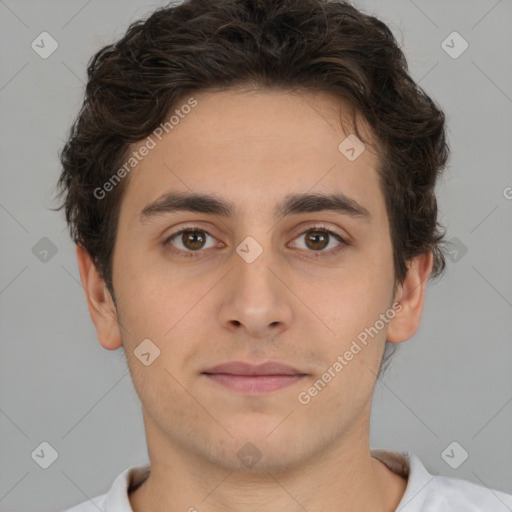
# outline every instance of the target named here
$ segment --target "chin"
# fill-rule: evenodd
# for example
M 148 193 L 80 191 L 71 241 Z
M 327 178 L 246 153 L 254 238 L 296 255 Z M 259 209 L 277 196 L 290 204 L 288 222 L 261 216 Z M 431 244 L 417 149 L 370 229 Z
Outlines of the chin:
M 293 436 L 285 429 L 278 433 L 279 428 L 273 431 L 282 419 L 273 423 L 271 428 L 266 427 L 259 429 L 253 424 L 251 429 L 229 430 L 233 436 L 228 442 L 222 442 L 215 451 L 215 443 L 210 444 L 209 449 L 213 462 L 232 471 L 253 473 L 283 471 L 298 464 L 305 458 L 306 452 L 304 444 L 304 436 Z

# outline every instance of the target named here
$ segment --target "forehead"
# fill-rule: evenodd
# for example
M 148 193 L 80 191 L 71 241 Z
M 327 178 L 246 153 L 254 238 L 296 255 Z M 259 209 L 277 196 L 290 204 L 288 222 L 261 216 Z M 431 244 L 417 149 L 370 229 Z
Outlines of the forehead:
M 149 202 L 172 190 L 193 193 L 214 193 L 218 196 L 228 197 L 242 207 L 260 213 L 263 204 L 269 204 L 269 211 L 275 212 L 275 205 L 284 196 L 292 192 L 343 193 L 359 202 L 370 199 L 375 204 L 380 192 L 376 171 L 379 159 L 370 131 L 363 119 L 343 100 L 331 94 L 267 90 L 232 89 L 220 92 L 201 92 L 192 95 L 196 105 L 191 109 L 184 109 L 174 116 L 172 128 L 158 136 L 152 135 L 154 146 L 131 173 L 122 206 L 133 217 L 141 212 Z M 352 162 L 343 151 L 354 139 L 350 138 L 343 146 L 347 136 L 354 137 L 353 115 L 365 146 L 355 146 L 355 151 L 363 151 Z M 179 103 L 167 118 L 181 108 Z M 145 141 L 131 146 L 135 151 Z M 190 98 L 184 97 L 182 104 L 190 103 Z

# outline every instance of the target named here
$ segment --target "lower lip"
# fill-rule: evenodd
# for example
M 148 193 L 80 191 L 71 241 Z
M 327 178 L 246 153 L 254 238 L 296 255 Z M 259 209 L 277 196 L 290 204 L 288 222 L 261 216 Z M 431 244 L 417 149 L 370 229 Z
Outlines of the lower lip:
M 258 394 L 281 389 L 295 383 L 303 378 L 305 375 L 300 374 L 288 375 L 238 375 L 217 373 L 219 374 L 204 374 L 210 379 L 227 388 L 248 394 Z

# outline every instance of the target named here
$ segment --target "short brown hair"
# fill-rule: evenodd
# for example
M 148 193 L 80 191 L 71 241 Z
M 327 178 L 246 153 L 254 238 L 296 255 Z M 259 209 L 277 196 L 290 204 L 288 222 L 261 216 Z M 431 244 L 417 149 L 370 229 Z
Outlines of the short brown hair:
M 120 40 L 101 49 L 89 62 L 85 100 L 60 156 L 63 169 L 58 185 L 65 196 L 64 206 L 71 237 L 89 252 L 113 297 L 112 262 L 120 205 L 126 185 L 126 178 L 102 199 L 97 199 L 93 191 L 104 184 L 123 163 L 130 145 L 150 135 L 185 97 L 195 91 L 222 90 L 249 84 L 264 88 L 331 92 L 348 101 L 367 121 L 379 145 L 379 177 L 389 218 L 396 282 L 402 282 L 406 275 L 408 261 L 418 255 L 432 250 L 434 258 L 432 277 L 440 275 L 446 265 L 442 249 L 443 235 L 438 224 L 435 185 L 448 157 L 449 150 L 445 140 L 444 115 L 432 100 L 410 77 L 406 60 L 390 29 L 378 18 L 362 13 L 345 1 L 311 0 L 188 0 L 180 4 L 159 8 L 146 19 L 134 22 Z

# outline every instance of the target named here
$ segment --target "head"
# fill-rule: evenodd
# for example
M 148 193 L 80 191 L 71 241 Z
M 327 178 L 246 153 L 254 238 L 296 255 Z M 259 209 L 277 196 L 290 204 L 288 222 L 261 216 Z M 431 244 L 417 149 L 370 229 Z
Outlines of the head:
M 344 2 L 317 0 L 256 1 L 230 0 L 192 0 L 156 11 L 148 19 L 132 24 L 121 40 L 100 50 L 89 63 L 85 100 L 61 155 L 63 170 L 59 184 L 71 236 L 76 244 L 82 281 L 100 342 L 108 350 L 124 346 L 132 377 L 154 436 L 170 439 L 215 462 L 235 465 L 237 449 L 250 441 L 267 454 L 267 465 L 289 462 L 285 455 L 308 431 L 314 434 L 293 457 L 301 458 L 314 453 L 369 416 L 371 395 L 378 375 L 396 344 L 410 338 L 418 329 L 427 279 L 439 276 L 444 269 L 443 234 L 438 224 L 435 185 L 448 157 L 442 112 L 409 75 L 406 61 L 387 25 Z M 307 376 L 299 383 L 264 397 L 248 397 L 208 385 L 204 371 L 227 360 L 279 360 L 300 368 Z M 134 352 L 146 338 L 161 354 L 149 366 L 143 365 Z M 295 417 L 268 436 L 286 407 Z M 347 350 L 353 354 L 341 370 L 333 365 Z M 208 405 L 220 424 L 216 424 L 199 404 Z

